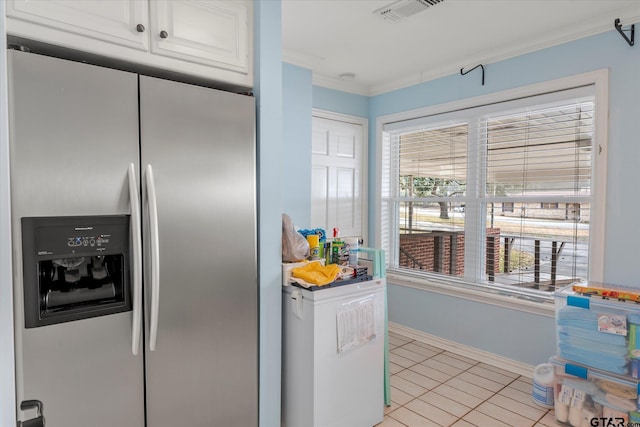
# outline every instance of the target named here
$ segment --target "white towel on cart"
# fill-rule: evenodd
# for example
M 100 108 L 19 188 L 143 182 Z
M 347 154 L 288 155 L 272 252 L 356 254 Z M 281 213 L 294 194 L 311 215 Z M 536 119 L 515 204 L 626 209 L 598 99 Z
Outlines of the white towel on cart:
M 375 306 L 373 297 L 366 298 L 349 302 L 342 308 L 337 311 L 337 352 L 341 353 L 373 340 L 376 336 L 375 331 Z

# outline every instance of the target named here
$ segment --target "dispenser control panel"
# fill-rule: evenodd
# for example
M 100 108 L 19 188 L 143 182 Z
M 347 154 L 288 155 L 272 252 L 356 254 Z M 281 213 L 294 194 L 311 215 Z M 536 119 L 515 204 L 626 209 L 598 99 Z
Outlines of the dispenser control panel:
M 109 242 L 109 235 L 100 235 L 96 236 L 74 237 L 69 237 L 67 241 L 67 246 L 72 247 L 89 247 L 101 247 Z
M 36 252 L 38 256 L 45 256 L 66 254 L 70 256 L 74 256 L 80 253 L 85 254 L 102 254 L 113 251 L 120 252 L 129 244 L 127 230 L 123 230 L 126 234 L 122 237 L 122 224 L 114 224 L 109 221 L 105 221 L 105 217 L 98 217 L 94 223 L 86 224 L 88 217 L 77 218 L 80 223 L 55 224 L 39 225 L 35 231 L 35 238 Z

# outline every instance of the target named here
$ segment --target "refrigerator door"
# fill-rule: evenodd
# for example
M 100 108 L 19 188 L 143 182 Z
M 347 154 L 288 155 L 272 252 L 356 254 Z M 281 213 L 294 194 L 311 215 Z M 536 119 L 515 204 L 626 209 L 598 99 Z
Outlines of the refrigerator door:
M 149 279 L 155 266 L 148 256 L 145 260 L 146 372 L 147 418 L 149 427 L 202 426 L 250 427 L 258 425 L 258 343 L 255 194 L 255 104 L 253 98 L 184 84 L 140 76 L 141 146 L 142 167 L 152 166 L 153 179 L 142 178 L 147 183 L 143 188 L 145 254 L 151 253 L 148 199 L 156 200 L 159 248 L 159 290 L 153 292 Z M 155 351 L 150 351 L 150 319 L 151 303 L 156 297 L 159 303 Z M 151 185 L 155 191 L 150 195 L 146 185 Z
M 23 295 L 23 276 L 21 218 L 37 216 L 73 216 L 130 214 L 127 171 L 131 163 L 138 164 L 137 77 L 133 74 L 17 51 L 9 51 L 10 144 L 12 208 L 12 237 L 16 318 L 16 352 L 17 402 L 36 398 L 43 402 L 48 426 L 81 427 L 143 426 L 144 422 L 143 359 L 132 354 L 132 311 L 29 329 L 25 329 Z M 19 419 L 28 419 L 36 415 L 18 410 Z

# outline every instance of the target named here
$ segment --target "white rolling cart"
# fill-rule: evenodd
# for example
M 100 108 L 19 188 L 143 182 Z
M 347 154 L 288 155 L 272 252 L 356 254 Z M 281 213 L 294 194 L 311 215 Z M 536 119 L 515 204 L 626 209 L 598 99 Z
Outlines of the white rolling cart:
M 282 427 L 371 427 L 383 421 L 384 397 L 385 304 L 386 286 L 384 278 L 375 278 L 370 280 L 312 290 L 291 286 L 283 286 L 283 390 Z

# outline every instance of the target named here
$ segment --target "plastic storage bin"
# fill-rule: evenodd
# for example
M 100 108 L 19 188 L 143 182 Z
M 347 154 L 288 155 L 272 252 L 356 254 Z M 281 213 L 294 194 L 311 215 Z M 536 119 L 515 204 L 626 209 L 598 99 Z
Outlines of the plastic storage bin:
M 617 376 L 598 370 L 569 362 L 557 357 L 552 357 L 549 362 L 553 365 L 555 370 L 554 395 L 556 421 L 564 425 L 575 427 L 602 426 L 626 426 L 630 422 L 636 422 L 640 417 L 638 402 L 638 380 L 630 377 Z
M 576 293 L 568 286 L 554 293 L 556 310 L 556 333 L 557 355 L 566 360 L 618 375 L 629 375 L 636 378 L 640 377 L 640 303 L 629 301 L 622 301 L 595 295 L 590 296 Z M 606 291 L 615 297 L 615 291 Z M 640 293 L 640 289 L 633 292 Z

